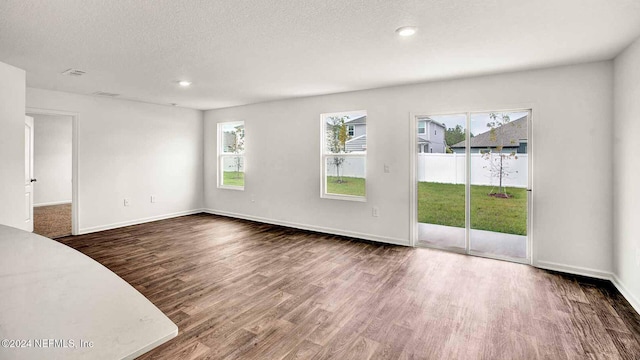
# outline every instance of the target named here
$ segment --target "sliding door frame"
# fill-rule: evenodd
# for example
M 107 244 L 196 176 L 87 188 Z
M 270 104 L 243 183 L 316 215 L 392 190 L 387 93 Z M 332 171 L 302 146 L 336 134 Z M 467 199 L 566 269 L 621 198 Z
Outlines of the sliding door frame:
M 496 107 L 491 110 L 456 111 L 440 112 L 409 112 L 410 132 L 409 150 L 410 154 L 410 175 L 410 246 L 418 247 L 418 207 L 417 148 L 417 126 L 418 118 L 433 116 L 466 115 L 465 134 L 465 141 L 469 144 L 471 116 L 475 114 L 498 112 L 522 112 L 526 111 L 529 113 L 527 127 L 528 182 L 527 191 L 527 226 L 526 259 L 488 254 L 471 250 L 470 244 L 471 216 L 471 201 L 470 190 L 471 166 L 470 147 L 465 148 L 466 159 L 465 164 L 465 248 L 431 245 L 425 247 L 475 256 L 527 264 L 534 264 L 533 229 L 533 198 L 532 194 L 533 184 L 533 140 L 532 135 L 534 106 L 529 105 L 510 107 Z

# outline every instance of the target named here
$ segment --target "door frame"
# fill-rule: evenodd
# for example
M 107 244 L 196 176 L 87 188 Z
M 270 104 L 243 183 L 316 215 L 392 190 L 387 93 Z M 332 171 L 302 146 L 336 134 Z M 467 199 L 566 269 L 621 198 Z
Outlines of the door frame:
M 25 224 L 31 224 L 26 226 L 25 230 L 32 232 L 34 231 L 33 207 L 34 199 L 34 185 L 33 181 L 34 177 L 33 173 L 34 169 L 34 118 L 25 114 L 25 130 L 29 128 L 29 137 L 27 138 L 25 131 L 25 176 L 27 171 L 29 175 L 24 177 L 25 190 L 24 195 L 26 198 L 28 193 L 28 201 L 26 206 L 31 207 L 24 210 L 27 210 Z M 27 162 L 27 153 L 28 155 L 28 165 Z
M 444 248 L 439 249 L 457 253 L 527 264 L 535 264 L 536 252 L 534 241 L 533 190 L 534 186 L 533 179 L 534 147 L 533 142 L 534 113 L 540 115 L 534 104 L 513 105 L 489 107 L 490 111 L 485 107 L 471 108 L 464 111 L 425 111 L 409 113 L 409 128 L 410 132 L 409 151 L 410 164 L 409 168 L 410 210 L 410 227 L 409 231 L 410 237 L 409 242 L 411 247 L 417 247 L 418 243 L 417 195 L 418 191 L 417 170 L 417 117 L 465 114 L 469 116 L 478 113 L 501 112 L 529 111 L 527 151 L 528 155 L 527 222 L 527 258 L 522 260 L 507 257 L 495 256 L 464 250 Z M 465 213 L 469 212 L 469 194 L 465 195 Z M 469 224 L 465 228 L 467 240 L 469 236 Z M 468 173 L 469 160 L 464 166 Z M 465 131 L 467 137 L 469 131 L 468 126 Z M 467 156 L 470 149 L 465 149 Z M 466 216 L 466 222 L 471 220 Z M 468 246 L 468 240 L 464 241 Z
M 72 218 L 72 235 L 79 235 L 79 190 L 78 153 L 78 132 L 79 114 L 80 113 L 60 110 L 26 107 L 24 114 L 69 116 L 72 120 Z

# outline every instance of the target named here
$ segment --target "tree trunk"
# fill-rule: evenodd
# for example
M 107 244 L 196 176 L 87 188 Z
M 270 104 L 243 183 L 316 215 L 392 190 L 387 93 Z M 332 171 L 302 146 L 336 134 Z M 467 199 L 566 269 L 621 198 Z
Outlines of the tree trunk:
M 240 177 L 239 172 L 240 174 L 240 166 L 241 168 L 240 158 L 238 157 L 235 158 L 236 166 L 236 178 L 238 178 Z
M 500 191 L 502 191 L 502 187 L 503 171 L 503 157 L 501 153 L 500 154 L 500 166 L 499 171 L 500 169 L 499 176 L 499 187 Z M 507 193 L 505 192 L 503 191 L 503 193 Z

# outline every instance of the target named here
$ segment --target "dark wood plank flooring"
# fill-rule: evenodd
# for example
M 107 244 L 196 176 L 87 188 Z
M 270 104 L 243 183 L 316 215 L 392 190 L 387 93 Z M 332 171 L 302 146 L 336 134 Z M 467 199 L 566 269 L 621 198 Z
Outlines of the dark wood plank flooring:
M 599 359 L 640 359 L 640 317 L 610 283 L 554 273 L 523 265 L 438 251 L 380 244 L 204 214 L 200 214 L 58 240 L 102 263 L 134 286 L 174 321 L 179 329 L 178 337 L 144 355 L 142 359 Z

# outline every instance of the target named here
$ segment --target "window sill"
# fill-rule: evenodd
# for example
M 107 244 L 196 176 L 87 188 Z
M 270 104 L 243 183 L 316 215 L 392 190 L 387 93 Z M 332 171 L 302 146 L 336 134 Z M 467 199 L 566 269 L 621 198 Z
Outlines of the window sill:
M 325 199 L 338 200 L 342 200 L 360 202 L 366 202 L 367 200 L 365 195 L 365 197 L 361 196 L 345 195 L 335 194 L 326 194 L 326 193 L 321 195 L 321 198 Z
M 244 191 L 244 186 L 235 186 L 223 185 L 219 185 L 218 188 L 219 189 L 233 190 L 240 191 Z

